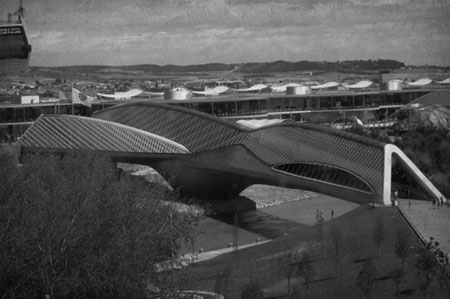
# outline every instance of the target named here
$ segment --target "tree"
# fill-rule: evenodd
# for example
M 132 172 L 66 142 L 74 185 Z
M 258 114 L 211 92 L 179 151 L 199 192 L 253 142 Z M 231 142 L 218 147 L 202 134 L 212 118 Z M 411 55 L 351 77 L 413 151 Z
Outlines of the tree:
M 427 298 L 427 293 L 429 288 L 438 274 L 439 267 L 438 263 L 434 254 L 430 249 L 422 248 L 419 253 L 419 256 L 416 261 L 415 266 L 419 270 L 418 274 L 421 281 L 420 289 L 422 292 L 425 298 Z
M 216 282 L 214 288 L 215 292 L 220 295 L 223 295 L 224 299 L 228 299 L 228 288 L 230 280 L 232 273 L 232 264 L 231 262 L 227 262 L 226 267 L 221 270 L 217 271 L 217 275 Z
M 430 237 L 430 241 L 426 243 L 425 248 L 420 249 L 419 257 L 416 261 L 415 265 L 419 271 L 419 276 L 421 280 L 421 290 L 426 299 L 429 290 L 436 292 L 437 287 L 429 288 L 433 285 L 434 286 L 438 285 L 443 295 L 450 299 L 450 281 L 448 277 L 448 273 L 445 272 L 446 270 L 439 266 L 448 263 L 446 259 L 446 255 L 439 247 L 439 242 L 435 241 L 433 237 Z
M 421 171 L 428 175 L 433 177 L 433 182 L 439 190 L 442 190 L 448 196 L 450 192 L 448 181 L 449 176 L 448 172 L 450 165 L 449 153 L 450 143 L 450 136 L 448 136 L 448 130 L 428 126 L 409 131 L 402 135 L 401 138 L 396 143 L 405 153 L 418 167 Z M 438 180 L 435 180 L 438 176 L 442 178 Z M 418 118 L 418 123 L 420 123 L 420 118 Z
M 409 232 L 404 228 L 404 229 L 398 231 L 396 237 L 395 249 L 395 253 L 402 261 L 402 273 L 406 272 L 405 271 L 405 263 L 408 256 L 409 256 L 411 243 Z
M 326 244 L 325 239 L 324 220 L 323 213 L 322 215 L 321 213 L 317 215 L 316 223 L 316 227 L 317 227 L 319 234 L 321 244 L 322 242 L 323 252 L 324 258 L 327 258 Z
M 340 227 L 335 225 L 331 227 L 330 231 L 330 235 L 335 253 L 335 263 L 336 277 L 339 277 L 339 269 L 341 257 L 342 243 L 343 240 L 342 231 Z
M 177 199 L 178 195 L 156 185 L 149 185 L 145 181 L 120 173 L 107 157 L 85 154 L 57 156 L 46 154 L 36 154 L 23 157 L 21 168 L 16 163 L 7 163 L 5 168 L 1 166 L 0 209 L 0 288 L 4 294 L 13 294 L 18 297 L 39 297 L 47 293 L 50 297 L 79 298 L 123 298 L 148 296 L 149 289 L 169 291 L 186 276 L 178 275 L 176 282 L 162 278 L 166 273 L 157 273 L 157 265 L 171 257 L 188 231 L 192 220 L 191 216 L 177 212 L 171 205 L 163 204 L 163 201 Z M 1 152 L 0 161 L 15 160 Z M 171 226 L 169 214 L 173 214 Z
M 400 294 L 400 287 L 404 273 L 404 269 L 395 269 L 391 271 L 389 276 L 392 279 L 396 286 L 396 298 L 398 299 Z
M 437 281 L 440 287 L 441 291 L 442 294 L 444 298 L 450 299 L 450 280 L 446 273 L 442 269 L 439 272 L 437 279 Z
M 289 247 L 288 251 L 284 254 L 282 254 L 278 260 L 279 269 L 279 273 L 285 278 L 286 278 L 288 283 L 287 287 L 288 295 L 289 297 L 291 294 L 291 280 L 296 271 L 296 264 L 298 261 L 298 254 L 297 249 L 293 247 Z
M 378 272 L 375 266 L 371 260 L 368 261 L 363 264 L 363 267 L 359 273 L 355 283 L 357 287 L 361 290 L 368 299 L 370 298 L 371 294 L 375 281 L 375 279 L 378 274 Z
M 440 160 L 438 165 L 439 165 L 443 172 L 448 173 L 450 172 L 450 142 L 445 140 L 443 140 L 440 145 L 439 148 L 439 154 Z
M 309 254 L 308 251 L 304 251 L 300 260 L 297 267 L 297 275 L 301 277 L 303 277 L 306 291 L 306 298 L 309 298 L 309 289 L 310 285 L 316 274 L 315 269 L 313 268 L 311 259 Z
M 374 228 L 373 229 L 373 234 L 372 232 L 373 239 L 378 248 L 379 257 L 383 256 L 382 255 L 382 244 L 385 240 L 387 235 L 387 229 L 381 217 L 377 217 Z
M 239 249 L 238 245 L 239 237 L 239 218 L 237 213 L 235 213 L 233 224 L 233 230 L 232 232 L 233 236 L 233 240 L 234 254 L 236 265 L 239 266 Z

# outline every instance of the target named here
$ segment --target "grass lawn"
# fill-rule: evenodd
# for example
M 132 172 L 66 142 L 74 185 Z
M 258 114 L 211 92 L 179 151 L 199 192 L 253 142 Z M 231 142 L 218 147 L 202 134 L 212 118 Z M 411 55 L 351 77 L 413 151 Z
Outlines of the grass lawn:
M 327 258 L 324 258 L 323 252 L 317 227 L 304 226 L 295 233 L 276 239 L 271 242 L 240 250 L 237 255 L 233 253 L 225 254 L 203 262 L 191 265 L 188 270 L 192 289 L 209 291 L 213 291 L 218 278 L 218 273 L 228 268 L 232 269 L 231 274 L 228 279 L 227 295 L 231 298 L 239 298 L 243 286 L 251 280 L 256 281 L 264 288 L 266 298 L 287 298 L 286 280 L 279 271 L 281 257 L 291 248 L 302 250 L 308 249 L 314 261 L 313 265 L 317 274 L 310 287 L 309 298 L 364 298 L 363 294 L 354 284 L 365 260 L 372 258 L 375 265 L 378 270 L 377 280 L 373 290 L 373 298 L 395 298 L 395 284 L 389 277 L 389 271 L 401 267 L 401 260 L 393 253 L 397 230 L 406 227 L 403 219 L 398 211 L 392 208 L 372 208 L 368 206 L 361 206 L 348 213 L 334 219 L 324 224 Z M 419 283 L 414 264 L 416 255 L 421 245 L 419 241 L 407 227 L 412 239 L 411 243 L 412 251 L 406 263 L 406 273 L 403 278 L 400 290 L 404 293 L 399 298 L 411 298 L 411 294 L 417 295 Z M 379 216 L 387 228 L 386 238 L 382 245 L 382 257 L 378 258 L 378 249 L 373 240 L 372 235 L 374 225 Z M 340 249 L 340 256 L 339 277 L 335 276 L 335 255 L 329 231 L 334 227 L 340 229 L 342 233 Z M 300 291 L 304 296 L 305 286 L 300 283 Z M 298 277 L 292 282 L 302 282 Z M 432 288 L 437 289 L 435 284 Z

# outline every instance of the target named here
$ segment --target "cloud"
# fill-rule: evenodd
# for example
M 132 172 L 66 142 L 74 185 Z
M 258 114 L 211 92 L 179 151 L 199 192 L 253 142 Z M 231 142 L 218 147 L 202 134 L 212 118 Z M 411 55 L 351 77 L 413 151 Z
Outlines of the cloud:
M 52 32 L 48 32 L 38 33 L 34 32 L 29 35 L 29 40 L 34 42 L 33 43 L 33 47 L 35 47 L 39 49 L 49 49 L 57 47 L 62 44 L 66 43 L 66 33 L 64 32 L 54 31 Z
M 417 61 L 432 61 L 436 64 L 450 64 L 450 59 L 447 54 L 450 50 L 450 2 L 446 0 L 313 0 L 122 0 L 47 0 L 26 2 L 26 18 L 30 40 L 33 46 L 32 64 L 73 64 L 98 63 L 115 64 L 138 63 L 179 64 L 209 62 L 224 62 L 265 61 L 282 59 L 295 61 L 304 59 L 329 60 L 360 58 L 395 58 L 410 63 Z M 0 7 L 13 12 L 17 7 L 13 0 L 0 0 Z

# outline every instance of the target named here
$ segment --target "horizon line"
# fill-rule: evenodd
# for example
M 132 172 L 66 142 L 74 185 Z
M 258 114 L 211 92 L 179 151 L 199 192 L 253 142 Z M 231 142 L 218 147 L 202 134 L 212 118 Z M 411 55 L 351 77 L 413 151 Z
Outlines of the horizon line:
M 187 67 L 190 66 L 211 65 L 215 64 L 224 65 L 235 66 L 249 64 L 259 64 L 270 63 L 283 62 L 292 63 L 292 64 L 301 62 L 320 63 L 333 63 L 352 62 L 363 61 L 367 62 L 372 61 L 392 61 L 405 64 L 403 67 L 413 67 L 417 68 L 421 67 L 442 68 L 450 68 L 450 65 L 438 65 L 434 64 L 430 65 L 429 64 L 419 65 L 412 64 L 408 65 L 401 61 L 395 59 L 383 58 L 376 59 L 364 59 L 342 60 L 331 61 L 323 60 L 305 60 L 293 61 L 278 59 L 280 60 L 267 61 L 255 62 L 257 61 L 243 62 L 233 62 L 229 63 L 219 62 L 195 63 L 191 64 L 170 64 L 172 63 L 164 64 L 147 63 L 127 64 L 114 65 L 110 64 L 81 64 L 59 65 L 54 66 L 42 65 L 31 65 L 28 67 L 60 68 L 58 67 L 82 67 L 86 66 L 109 67 L 119 67 L 142 66 L 149 66 L 149 65 L 162 67 L 171 66 Z

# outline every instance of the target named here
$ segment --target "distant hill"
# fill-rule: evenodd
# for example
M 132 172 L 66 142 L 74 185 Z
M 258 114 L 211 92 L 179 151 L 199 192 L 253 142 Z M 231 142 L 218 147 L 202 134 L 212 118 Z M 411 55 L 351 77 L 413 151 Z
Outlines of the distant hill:
M 379 59 L 380 60 L 355 60 L 331 62 L 323 61 L 319 62 L 315 61 L 305 61 L 291 62 L 280 60 L 272 62 L 252 62 L 241 64 L 228 64 L 216 63 L 189 65 L 184 66 L 174 65 L 166 65 L 162 66 L 151 64 L 120 66 L 90 65 L 69 66 L 57 67 L 32 67 L 31 70 L 42 71 L 84 73 L 90 74 L 97 73 L 139 73 L 166 74 L 187 73 L 210 72 L 221 72 L 234 71 L 240 73 L 256 73 L 279 72 L 306 71 L 320 71 L 351 72 L 374 71 L 381 72 L 400 68 L 406 65 L 400 61 Z
M 297 62 L 289 62 L 280 60 L 275 62 L 265 63 L 248 63 L 243 65 L 240 69 L 241 72 L 246 73 L 273 72 L 302 71 L 323 71 L 346 72 L 375 71 L 386 71 L 392 69 L 397 69 L 406 65 L 404 63 L 393 60 L 357 60 L 347 61 L 329 62 L 325 61 L 321 62 L 301 61 Z

